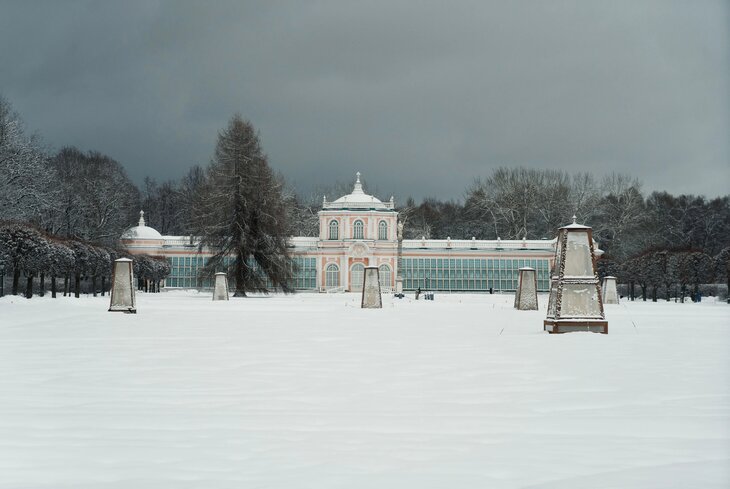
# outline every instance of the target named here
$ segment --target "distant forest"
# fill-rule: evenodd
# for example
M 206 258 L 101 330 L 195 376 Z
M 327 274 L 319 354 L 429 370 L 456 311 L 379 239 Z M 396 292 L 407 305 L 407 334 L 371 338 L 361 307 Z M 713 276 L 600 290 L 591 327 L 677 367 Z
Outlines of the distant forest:
M 418 202 L 406 196 L 395 196 L 406 238 L 497 239 L 553 239 L 558 227 L 569 222 L 572 215 L 594 229 L 594 237 L 610 259 L 621 263 L 657 250 L 699 251 L 713 257 L 730 246 L 730 195 L 709 199 L 700 195 L 673 195 L 666 192 L 644 193 L 638 180 L 629 175 L 616 174 L 598 178 L 588 173 L 573 174 L 557 170 L 501 167 L 465 183 L 464 199 L 446 201 L 430 198 Z M 67 147 L 52 152 L 47 150 L 38 136 L 29 134 L 9 102 L 0 97 L 0 220 L 25 222 L 53 235 L 113 246 L 124 230 L 136 224 L 140 209 L 144 209 L 146 221 L 164 235 L 190 235 L 193 198 L 204 186 L 207 177 L 203 166 L 194 166 L 181 178 L 160 182 L 147 178 L 140 189 L 129 179 L 123 165 L 103 153 Z M 329 184 L 308 195 L 298 195 L 290 189 L 284 193 L 290 214 L 289 225 L 291 236 L 315 236 L 318 232 L 317 212 L 321 207 L 323 194 L 333 199 L 352 190 L 350 182 Z

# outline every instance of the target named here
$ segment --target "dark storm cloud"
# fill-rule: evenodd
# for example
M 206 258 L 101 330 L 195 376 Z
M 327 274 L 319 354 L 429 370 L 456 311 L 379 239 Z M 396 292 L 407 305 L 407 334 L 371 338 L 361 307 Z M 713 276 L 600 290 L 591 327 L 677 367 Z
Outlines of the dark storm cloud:
M 648 189 L 665 189 L 677 193 L 727 194 L 730 184 L 730 8 L 723 1 L 673 2 L 330 2 L 189 3 L 173 2 L 10 2 L 0 8 L 0 92 L 53 147 L 69 144 L 105 152 L 122 162 L 137 182 L 147 175 L 160 179 L 180 177 L 191 165 L 209 161 L 217 132 L 236 111 L 257 125 L 272 164 L 302 191 L 338 180 L 350 180 L 358 169 L 382 195 L 459 197 L 472 178 L 503 164 L 593 172 L 627 172 L 640 178 Z

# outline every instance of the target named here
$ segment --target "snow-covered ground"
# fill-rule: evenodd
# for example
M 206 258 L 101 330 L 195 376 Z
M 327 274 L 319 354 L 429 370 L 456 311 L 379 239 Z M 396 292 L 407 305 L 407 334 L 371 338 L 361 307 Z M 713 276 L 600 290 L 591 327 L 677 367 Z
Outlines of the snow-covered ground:
M 541 311 L 515 311 L 511 295 L 437 295 L 434 302 L 386 299 L 383 310 L 360 310 L 356 295 L 300 295 L 210 302 L 210 295 L 179 291 L 138 296 L 138 315 L 107 313 L 108 298 L 0 298 L 0 488 L 9 488 L 521 488 L 730 488 L 730 305 L 707 301 L 697 304 L 639 302 L 608 306 L 609 336 L 586 333 L 547 335 L 541 331 L 547 297 L 541 296 Z

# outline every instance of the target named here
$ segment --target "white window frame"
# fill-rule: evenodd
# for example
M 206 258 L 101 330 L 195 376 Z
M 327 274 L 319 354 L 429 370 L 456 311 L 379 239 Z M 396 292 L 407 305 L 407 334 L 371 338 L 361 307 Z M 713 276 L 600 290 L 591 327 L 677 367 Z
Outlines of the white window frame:
M 361 263 L 354 263 L 350 269 L 351 273 L 351 280 L 350 291 L 362 291 L 365 269 L 364 265 Z
M 391 268 L 389 264 L 382 264 L 378 267 L 379 269 L 379 277 L 380 285 L 381 289 L 390 289 L 392 286 L 391 276 L 392 272 Z
M 382 220 L 381 220 L 378 225 L 378 239 L 381 240 L 387 240 L 388 238 L 388 225 L 386 221 Z
M 339 267 L 335 263 L 331 263 L 326 266 L 325 271 L 325 286 L 327 289 L 339 287 L 340 285 L 340 278 Z
M 364 239 L 364 223 L 363 221 L 358 219 L 358 220 L 354 221 L 353 226 L 353 239 Z
M 329 222 L 329 235 L 328 233 L 329 240 L 338 240 L 339 238 L 339 222 L 335 219 L 334 219 Z

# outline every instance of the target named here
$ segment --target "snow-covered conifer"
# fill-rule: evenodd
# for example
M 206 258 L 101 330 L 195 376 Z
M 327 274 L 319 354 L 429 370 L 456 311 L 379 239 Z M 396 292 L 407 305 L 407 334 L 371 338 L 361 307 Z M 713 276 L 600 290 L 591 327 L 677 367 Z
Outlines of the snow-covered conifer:
M 289 225 L 287 221 L 289 214 L 283 194 L 283 181 L 269 167 L 253 125 L 236 114 L 230 121 L 226 129 L 220 132 L 213 158 L 207 172 L 207 177 L 195 199 L 194 216 L 195 234 L 201 237 L 200 246 L 208 246 L 214 253 L 206 268 L 207 275 L 226 269 L 224 259 L 229 256 L 235 256 L 231 269 L 235 284 L 235 296 L 245 296 L 247 291 L 268 291 L 267 278 L 275 286 L 286 292 L 291 291 L 292 262 L 287 247 Z

